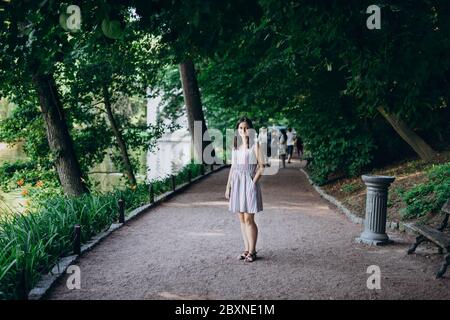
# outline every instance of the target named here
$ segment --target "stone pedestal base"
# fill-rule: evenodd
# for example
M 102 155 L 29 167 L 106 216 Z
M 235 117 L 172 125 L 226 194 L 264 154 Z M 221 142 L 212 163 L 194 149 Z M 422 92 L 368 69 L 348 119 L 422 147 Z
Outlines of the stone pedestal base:
M 359 238 L 355 238 L 355 242 L 358 243 L 372 245 L 377 246 L 381 246 L 391 244 L 394 242 L 393 240 L 389 239 L 381 241 L 382 240 L 374 240 L 357 237 Z

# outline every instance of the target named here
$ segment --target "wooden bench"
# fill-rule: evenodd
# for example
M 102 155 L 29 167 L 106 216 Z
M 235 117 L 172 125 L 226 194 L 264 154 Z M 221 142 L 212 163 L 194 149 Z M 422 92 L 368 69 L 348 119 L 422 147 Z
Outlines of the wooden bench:
M 418 245 L 423 242 L 431 242 L 438 246 L 440 255 L 445 252 L 444 262 L 440 270 L 436 273 L 436 278 L 441 278 L 446 272 L 447 268 L 450 264 L 450 235 L 443 232 L 448 225 L 450 210 L 450 198 L 444 205 L 441 210 L 444 214 L 444 218 L 441 224 L 438 228 L 434 228 L 430 226 L 426 225 L 411 224 L 410 227 L 419 234 L 416 238 L 416 241 L 411 247 L 408 251 L 408 255 L 414 253 Z

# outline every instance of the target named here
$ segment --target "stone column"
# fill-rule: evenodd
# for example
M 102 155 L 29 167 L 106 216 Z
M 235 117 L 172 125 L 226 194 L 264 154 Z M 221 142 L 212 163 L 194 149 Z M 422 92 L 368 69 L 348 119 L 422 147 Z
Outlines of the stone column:
M 389 176 L 373 176 L 363 175 L 362 179 L 365 183 L 367 187 L 365 220 L 364 225 L 364 230 L 360 237 L 356 239 L 359 242 L 378 245 L 386 244 L 392 242 L 386 233 L 387 207 L 388 189 L 390 185 L 395 179 L 395 177 Z

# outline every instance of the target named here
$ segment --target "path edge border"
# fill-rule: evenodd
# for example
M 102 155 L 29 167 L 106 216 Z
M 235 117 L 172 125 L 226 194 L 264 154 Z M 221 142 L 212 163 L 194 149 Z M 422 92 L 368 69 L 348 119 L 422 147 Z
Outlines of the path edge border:
M 334 197 L 327 193 L 319 186 L 314 183 L 307 172 L 301 168 L 300 171 L 305 175 L 309 182 L 320 196 L 337 207 L 352 223 L 364 225 L 364 218 L 359 217 L 345 206 L 338 200 Z M 404 232 L 408 234 L 414 235 L 416 234 L 412 228 L 410 227 L 409 223 L 388 221 L 386 223 L 386 228 L 393 230 L 397 230 L 401 232 Z
M 134 209 L 125 216 L 125 223 L 113 223 L 104 231 L 91 238 L 88 242 L 81 246 L 81 255 L 71 255 L 60 258 L 56 264 L 52 268 L 48 274 L 43 274 L 38 282 L 29 292 L 27 296 L 28 300 L 40 300 L 44 299 L 55 284 L 66 272 L 69 266 L 75 264 L 81 256 L 91 250 L 103 240 L 116 230 L 121 228 L 128 222 L 144 214 L 149 212 L 149 210 L 158 206 L 163 202 L 182 192 L 183 191 L 194 184 L 212 174 L 230 166 L 230 164 L 222 164 L 218 167 L 204 173 L 204 175 L 200 175 L 192 179 L 191 182 L 187 182 L 179 186 L 173 191 L 169 191 L 156 197 L 153 203 L 146 204 Z

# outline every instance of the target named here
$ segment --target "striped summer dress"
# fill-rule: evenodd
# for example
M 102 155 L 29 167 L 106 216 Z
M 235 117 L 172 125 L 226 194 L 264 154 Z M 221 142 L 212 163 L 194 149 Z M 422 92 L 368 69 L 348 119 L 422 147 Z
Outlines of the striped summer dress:
M 255 144 L 250 148 L 232 150 L 231 181 L 231 189 L 229 203 L 229 211 L 234 212 L 256 213 L 263 210 L 262 196 L 261 189 L 259 182 L 253 183 L 253 177 L 255 176 L 257 167 L 257 160 L 254 148 L 255 148 Z

